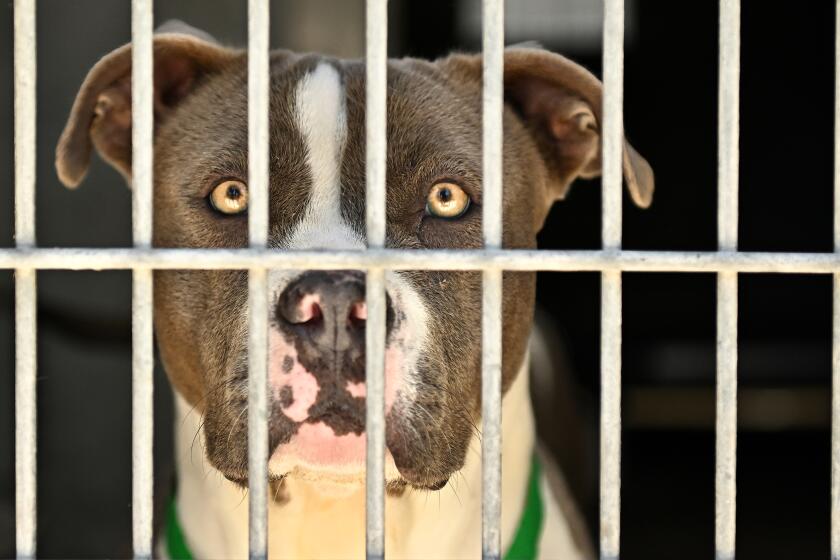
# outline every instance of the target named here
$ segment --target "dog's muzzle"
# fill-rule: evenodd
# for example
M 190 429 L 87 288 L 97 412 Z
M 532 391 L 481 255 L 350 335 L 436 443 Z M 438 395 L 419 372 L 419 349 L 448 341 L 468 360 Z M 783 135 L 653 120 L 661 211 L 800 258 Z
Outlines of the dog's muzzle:
M 305 463 L 316 464 L 348 463 L 363 460 L 365 417 L 365 335 L 367 315 L 364 274 L 357 271 L 311 271 L 300 274 L 285 286 L 277 298 L 273 311 L 271 337 L 270 376 L 274 405 L 275 424 L 286 426 L 276 453 L 298 455 Z M 391 298 L 386 295 L 386 328 L 389 335 L 394 329 L 395 315 Z

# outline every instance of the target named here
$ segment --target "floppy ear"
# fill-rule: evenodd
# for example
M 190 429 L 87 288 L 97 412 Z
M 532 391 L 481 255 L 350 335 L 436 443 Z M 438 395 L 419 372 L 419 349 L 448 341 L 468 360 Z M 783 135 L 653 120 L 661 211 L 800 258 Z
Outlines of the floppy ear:
M 127 44 L 103 57 L 89 72 L 74 102 L 69 119 L 59 140 L 56 151 L 56 167 L 59 178 L 66 187 L 75 188 L 83 180 L 89 165 L 92 147 L 95 146 L 101 157 L 119 171 L 130 184 L 132 152 L 131 139 L 131 45 Z M 204 76 L 218 72 L 239 56 L 239 52 L 219 46 L 206 34 L 179 22 L 170 22 L 161 27 L 154 39 L 154 104 L 155 126 L 165 119 L 177 105 L 199 85 Z
M 504 61 L 504 82 L 506 101 L 516 108 L 536 138 L 552 176 L 547 195 L 549 204 L 565 197 L 574 178 L 593 178 L 601 174 L 602 83 L 581 66 L 557 54 L 533 48 L 511 48 L 506 51 Z M 645 209 L 651 204 L 654 188 L 654 174 L 648 162 L 625 141 L 623 153 L 623 172 L 627 188 L 635 205 Z
M 518 114 L 535 140 L 549 172 L 549 179 L 545 189 L 545 204 L 541 218 L 545 216 L 554 202 L 565 197 L 575 178 L 591 178 L 601 175 L 602 83 L 583 67 L 558 54 L 532 47 L 510 47 L 504 53 L 504 78 L 505 100 Z M 643 209 L 651 204 L 654 188 L 654 176 L 650 165 L 625 141 L 623 156 L 623 173 L 628 190 L 635 204 Z M 458 65 L 465 63 L 480 76 L 482 60 L 480 56 L 453 55 L 446 62 Z

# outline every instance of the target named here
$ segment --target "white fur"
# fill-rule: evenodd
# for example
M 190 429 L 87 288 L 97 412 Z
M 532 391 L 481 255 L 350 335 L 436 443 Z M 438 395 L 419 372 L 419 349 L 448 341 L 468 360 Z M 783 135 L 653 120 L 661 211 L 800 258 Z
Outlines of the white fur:
M 307 161 L 312 179 L 309 205 L 303 219 L 290 237 L 287 247 L 293 249 L 363 249 L 364 244 L 341 217 L 341 164 L 347 132 L 345 95 L 338 71 L 329 63 L 321 63 L 310 73 L 304 76 L 297 85 L 295 93 L 295 113 L 298 127 L 306 142 Z

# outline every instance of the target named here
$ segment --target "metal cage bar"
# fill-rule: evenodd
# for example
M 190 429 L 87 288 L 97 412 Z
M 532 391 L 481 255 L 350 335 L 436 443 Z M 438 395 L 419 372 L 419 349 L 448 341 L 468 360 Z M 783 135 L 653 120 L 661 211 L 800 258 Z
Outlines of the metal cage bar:
M 620 551 L 621 419 L 621 361 L 622 279 L 620 270 L 604 271 L 601 276 L 601 401 L 600 424 L 600 556 L 604 559 L 618 558 Z M 624 54 L 624 0 L 606 0 L 604 6 L 603 47 L 603 75 L 604 81 L 602 139 L 602 243 L 605 250 L 620 250 L 622 237 L 623 80 Z
M 152 270 L 147 267 L 140 267 L 133 270 L 132 323 L 132 495 L 133 549 L 135 558 L 151 558 L 153 537 L 153 375 Z M 136 247 L 151 248 L 152 238 L 153 146 L 153 0 L 132 0 L 132 146 L 133 240 Z
M 737 271 L 727 271 L 717 274 L 717 361 L 715 499 L 715 543 L 716 557 L 720 560 L 732 559 L 735 555 L 736 505 L 737 377 L 737 354 L 738 282 Z M 738 226 L 739 134 L 740 13 L 740 0 L 720 0 L 719 55 L 718 170 L 718 229 L 719 251 L 737 251 Z
M 576 272 L 585 271 L 671 272 L 697 273 L 716 272 L 798 274 L 840 274 L 840 254 L 836 253 L 640 251 L 622 250 L 521 250 L 517 249 L 429 250 L 370 249 L 366 251 L 350 250 L 311 250 L 278 251 L 262 249 L 31 249 L 0 249 L 0 269 L 79 270 L 122 270 L 143 267 L 154 269 L 213 270 L 237 270 L 253 268 L 330 270 L 354 268 L 362 270 L 377 268 L 392 270 L 455 270 L 474 271 L 487 270 Z
M 268 459 L 267 348 L 267 269 L 362 269 L 368 271 L 367 378 L 367 557 L 384 557 L 384 371 L 385 270 L 474 270 L 483 272 L 482 317 L 482 553 L 485 558 L 500 558 L 501 464 L 502 270 L 602 271 L 601 557 L 618 558 L 620 541 L 621 378 L 621 271 L 674 272 L 714 272 L 718 274 L 716 502 L 715 542 L 717 559 L 735 558 L 737 400 L 737 273 L 809 273 L 833 275 L 833 314 L 831 557 L 840 560 L 840 36 L 836 37 L 835 134 L 835 253 L 738 253 L 738 181 L 740 0 L 720 0 L 719 163 L 718 252 L 621 251 L 622 223 L 621 193 L 624 0 L 605 0 L 604 29 L 603 194 L 602 224 L 603 251 L 539 251 L 502 249 L 502 143 L 504 0 L 483 0 L 483 104 L 484 250 L 404 251 L 385 248 L 385 191 L 387 48 L 387 0 L 367 1 L 367 251 L 273 251 L 268 248 L 269 114 L 270 69 L 268 0 L 249 0 L 249 249 L 152 249 L 153 135 L 153 0 L 132 0 L 133 237 L 134 249 L 39 249 L 35 247 L 36 0 L 14 0 L 15 190 L 15 249 L 0 249 L 0 269 L 15 269 L 16 389 L 16 545 L 18 558 L 32 558 L 36 552 L 36 271 L 40 269 L 129 269 L 133 271 L 133 419 L 133 468 L 133 545 L 136 558 L 152 557 L 152 366 L 152 269 L 249 269 L 249 545 L 251 558 L 267 558 L 267 465 Z M 840 0 L 835 23 L 840 31 Z
M 385 433 L 385 408 L 384 385 L 386 327 L 385 273 L 383 268 L 372 268 L 367 271 L 366 280 L 366 431 L 366 554 L 369 559 L 384 559 L 385 546 L 384 513 L 385 505 L 384 487 Z M 366 224 L 368 249 L 385 247 L 386 233 L 386 184 L 387 54 L 387 0 L 367 0 L 366 5 Z
M 249 269 L 248 298 L 249 311 L 248 441 L 249 529 L 249 557 L 254 560 L 267 558 L 268 477 L 267 468 L 269 456 L 268 427 L 268 292 L 267 269 L 254 263 Z M 248 0 L 248 105 L 249 243 L 251 248 L 264 249 L 268 246 L 269 228 L 269 115 L 270 73 L 269 40 L 269 0 Z
M 502 317 L 502 294 L 503 274 L 501 269 L 483 271 L 482 292 L 482 431 L 481 445 L 482 471 L 482 557 L 487 560 L 501 559 L 501 437 Z M 492 249 L 501 248 L 503 240 L 502 222 L 503 206 L 503 81 L 504 59 L 504 0 L 484 0 L 482 6 L 483 47 L 482 126 L 482 147 L 483 151 L 482 184 L 483 207 L 482 220 L 484 247 Z
M 832 394 L 831 491 L 831 560 L 840 560 L 840 273 L 834 273 L 833 278 L 832 376 Z M 836 254 L 840 254 L 840 0 L 837 0 L 835 18 L 835 87 L 834 174 L 834 249 Z
M 37 289 L 35 268 L 19 266 L 15 272 L 15 447 L 16 551 L 18 558 L 34 558 L 36 553 L 36 524 L 37 478 L 36 451 L 37 447 L 36 412 Z M 34 0 L 14 0 L 14 134 L 15 156 L 15 239 L 18 249 L 35 247 L 36 116 L 36 4 Z

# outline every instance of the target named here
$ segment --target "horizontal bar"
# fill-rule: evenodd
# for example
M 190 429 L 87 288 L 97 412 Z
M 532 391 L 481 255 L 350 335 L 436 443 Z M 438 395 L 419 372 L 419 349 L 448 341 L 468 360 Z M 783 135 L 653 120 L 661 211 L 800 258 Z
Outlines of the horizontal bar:
M 616 270 L 631 272 L 712 272 L 827 274 L 840 273 L 840 253 L 738 252 L 701 252 L 578 250 L 518 250 L 514 249 L 456 250 L 403 250 L 397 249 L 284 251 L 273 249 L 114 249 L 39 248 L 35 249 L 0 249 L 0 269 L 26 268 L 50 270 L 122 270 L 136 268 L 196 270 L 242 270 L 252 268 L 332 270 L 342 269 L 433 270 L 489 270 L 578 272 Z

